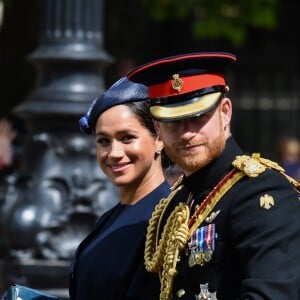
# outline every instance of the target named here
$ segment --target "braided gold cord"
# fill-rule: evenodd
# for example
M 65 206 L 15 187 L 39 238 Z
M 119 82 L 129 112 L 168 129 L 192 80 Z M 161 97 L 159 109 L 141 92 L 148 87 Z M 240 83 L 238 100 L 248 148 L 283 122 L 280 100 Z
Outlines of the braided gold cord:
M 251 157 L 257 160 L 265 166 L 269 168 L 271 168 L 282 173 L 284 172 L 284 170 L 278 163 L 268 159 L 264 158 L 260 156 L 260 153 L 253 153 Z
M 168 204 L 171 199 L 165 198 L 160 201 L 160 203 L 156 207 L 149 222 L 147 230 L 145 248 L 144 256 L 145 264 L 147 271 L 152 272 L 158 272 L 162 261 L 163 256 L 161 252 L 166 246 L 166 242 L 165 240 L 163 246 L 161 241 L 160 247 L 160 251 L 156 250 L 156 245 L 157 231 L 160 217 L 164 214 L 162 212 Z
M 162 199 L 155 209 L 149 222 L 147 230 L 145 249 L 144 257 L 146 269 L 151 272 L 156 272 L 160 274 L 161 287 L 160 300 L 168 300 L 171 293 L 174 277 L 176 274 L 176 265 L 179 259 L 179 255 L 181 251 L 185 246 L 188 241 L 188 222 L 190 215 L 189 207 L 183 203 L 179 203 L 172 212 L 167 220 L 166 224 L 164 227 L 161 237 L 158 242 L 159 230 L 163 215 L 168 205 L 174 196 L 183 186 L 180 186 L 171 192 L 168 198 Z
M 181 185 L 172 191 L 167 198 L 163 198 L 156 206 L 149 221 L 147 229 L 145 248 L 144 257 L 146 269 L 150 272 L 159 272 L 162 263 L 163 253 L 164 249 L 166 249 L 166 245 L 167 241 L 166 241 L 161 238 L 158 243 L 159 234 L 158 229 L 159 231 L 161 221 L 165 211 L 174 196 L 183 186 Z
M 188 230 L 188 222 L 190 214 L 189 207 L 183 203 L 179 203 L 171 214 L 169 219 L 165 226 L 162 238 L 167 241 L 161 274 L 161 289 L 160 300 L 168 300 L 170 295 L 172 291 L 173 282 L 174 278 L 177 273 L 176 268 L 177 263 L 179 260 L 179 256 L 182 250 L 185 246 L 188 241 L 189 237 Z
M 300 192 L 300 182 L 299 182 L 295 179 L 292 177 L 288 175 L 285 172 L 281 174 L 285 177 L 286 177 L 286 178 L 293 186 L 298 192 L 299 194 Z

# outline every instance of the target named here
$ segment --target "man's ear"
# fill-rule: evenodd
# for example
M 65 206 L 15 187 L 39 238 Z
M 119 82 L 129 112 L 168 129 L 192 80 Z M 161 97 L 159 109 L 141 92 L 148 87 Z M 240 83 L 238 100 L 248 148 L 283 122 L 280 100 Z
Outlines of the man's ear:
M 230 124 L 232 115 L 232 104 L 230 99 L 226 97 L 222 99 L 221 106 L 221 114 L 224 130 L 227 128 L 230 128 Z

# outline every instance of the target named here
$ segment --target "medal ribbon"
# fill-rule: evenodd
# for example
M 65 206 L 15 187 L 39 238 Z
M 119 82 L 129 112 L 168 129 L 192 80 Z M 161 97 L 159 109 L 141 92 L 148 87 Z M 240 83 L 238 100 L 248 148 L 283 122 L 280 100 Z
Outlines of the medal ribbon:
M 200 248 L 204 253 L 208 250 L 210 250 L 214 251 L 215 247 L 215 224 L 209 224 L 209 225 L 199 228 L 193 232 L 191 237 L 190 242 L 188 245 L 189 249 L 197 249 L 199 252 Z

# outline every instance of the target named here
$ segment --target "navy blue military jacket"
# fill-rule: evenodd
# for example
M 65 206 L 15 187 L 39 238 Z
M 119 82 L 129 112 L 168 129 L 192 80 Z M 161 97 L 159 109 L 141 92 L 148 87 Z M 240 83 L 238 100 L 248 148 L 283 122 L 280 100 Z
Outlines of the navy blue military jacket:
M 207 228 L 213 228 L 214 246 L 212 258 L 202 265 L 191 263 L 193 240 L 188 243 L 185 250 L 181 252 L 180 260 L 177 264 L 178 273 L 174 280 L 171 299 L 194 299 L 198 300 L 207 299 L 230 300 L 242 299 L 261 300 L 295 300 L 300 299 L 300 207 L 299 194 L 283 175 L 269 168 L 265 172 L 254 178 L 244 177 L 234 185 L 216 205 L 211 216 L 198 227 L 198 234 L 203 228 L 207 235 Z M 194 205 L 200 204 L 216 185 L 232 168 L 232 162 L 236 156 L 244 154 L 231 137 L 226 144 L 225 150 L 217 160 L 205 168 L 183 179 L 184 188 L 176 194 L 172 205 L 185 200 L 191 192 L 194 199 Z

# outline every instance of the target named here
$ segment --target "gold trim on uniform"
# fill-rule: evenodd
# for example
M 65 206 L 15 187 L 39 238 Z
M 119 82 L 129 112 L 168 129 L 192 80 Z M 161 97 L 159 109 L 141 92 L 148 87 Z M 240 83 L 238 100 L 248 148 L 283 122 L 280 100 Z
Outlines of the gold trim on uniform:
M 243 155 L 241 156 L 237 156 L 235 160 L 233 161 L 232 165 L 250 177 L 256 177 L 260 174 L 264 172 L 267 169 L 255 158 L 251 157 L 247 155 Z
M 290 176 L 286 174 L 285 170 L 277 163 L 268 159 L 260 157 L 260 153 L 253 153 L 251 157 L 247 155 L 239 156 L 238 155 L 233 163 L 233 166 L 244 172 L 250 177 L 255 177 L 266 170 L 266 168 L 270 168 L 273 169 L 283 175 L 292 185 L 299 194 L 300 190 L 300 183 L 296 180 Z
M 180 175 L 178 179 L 176 181 L 171 187 L 171 189 L 170 187 L 171 191 L 173 191 L 179 187 L 182 183 L 183 177 L 183 175 Z
M 189 229 L 189 236 L 193 235 L 192 234 L 201 224 L 207 217 L 215 207 L 217 204 L 221 199 L 227 192 L 227 191 L 231 189 L 234 184 L 244 177 L 245 174 L 241 172 L 236 172 L 233 176 L 226 181 L 219 189 L 216 194 L 212 197 L 210 202 L 209 203 L 200 214 L 196 217 L 195 221 L 191 226 Z
M 144 258 L 146 269 L 150 272 L 159 272 L 161 285 L 160 298 L 162 300 L 168 300 L 172 291 L 174 277 L 177 274 L 176 265 L 180 258 L 180 253 L 184 248 L 188 241 L 188 221 L 190 216 L 189 207 L 184 203 L 179 203 L 172 212 L 168 218 L 161 236 L 160 235 L 161 222 L 166 209 L 176 193 L 184 186 L 180 184 L 176 189 L 172 191 L 168 197 L 161 200 L 156 206 L 148 225 L 146 238 Z

